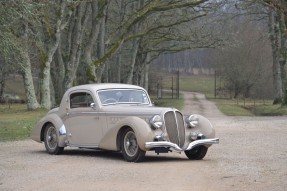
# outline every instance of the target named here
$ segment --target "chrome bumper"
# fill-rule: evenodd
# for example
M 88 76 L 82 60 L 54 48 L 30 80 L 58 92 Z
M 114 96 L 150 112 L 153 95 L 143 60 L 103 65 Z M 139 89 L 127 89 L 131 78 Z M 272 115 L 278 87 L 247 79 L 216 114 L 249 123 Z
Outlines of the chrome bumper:
M 150 142 L 146 142 L 145 144 L 145 148 L 148 149 L 160 147 L 164 147 L 166 148 L 168 147 L 178 152 L 181 152 L 186 150 L 190 150 L 196 147 L 197 146 L 202 145 L 219 144 L 219 138 L 215 138 L 211 139 L 203 139 L 194 141 L 190 143 L 189 144 L 187 147 L 183 148 L 181 148 L 176 144 L 166 141 Z

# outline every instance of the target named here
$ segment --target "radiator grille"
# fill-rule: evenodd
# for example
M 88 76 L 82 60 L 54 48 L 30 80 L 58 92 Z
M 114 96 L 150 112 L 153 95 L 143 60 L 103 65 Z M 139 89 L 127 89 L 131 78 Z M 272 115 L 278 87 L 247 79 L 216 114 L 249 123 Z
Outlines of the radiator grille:
M 171 142 L 176 144 L 180 147 L 183 147 L 185 139 L 185 130 L 184 126 L 183 117 L 181 113 L 177 111 L 176 112 L 170 111 L 166 113 L 165 113 L 164 117 L 166 129 L 168 135 Z

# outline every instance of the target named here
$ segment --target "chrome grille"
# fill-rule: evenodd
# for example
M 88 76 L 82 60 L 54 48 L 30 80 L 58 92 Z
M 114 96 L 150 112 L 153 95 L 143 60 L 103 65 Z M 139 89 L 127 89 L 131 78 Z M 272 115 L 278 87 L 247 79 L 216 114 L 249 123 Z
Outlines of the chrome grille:
M 167 133 L 169 137 L 170 142 L 177 144 L 179 147 L 183 147 L 185 139 L 185 130 L 184 126 L 183 117 L 181 113 L 177 111 L 176 112 L 170 111 L 168 112 L 166 112 L 164 116 L 165 124 Z
M 180 112 L 176 111 L 175 114 L 176 112 L 176 117 L 178 126 L 179 140 L 179 146 L 182 147 L 183 147 L 183 146 L 185 142 L 185 128 L 182 114 Z

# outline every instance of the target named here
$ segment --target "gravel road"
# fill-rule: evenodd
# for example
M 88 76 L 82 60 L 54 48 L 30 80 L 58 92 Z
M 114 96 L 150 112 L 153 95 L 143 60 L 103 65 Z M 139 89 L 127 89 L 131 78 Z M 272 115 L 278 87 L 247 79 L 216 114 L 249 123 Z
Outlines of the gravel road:
M 121 154 L 101 151 L 70 149 L 65 149 L 64 155 L 56 156 L 50 155 L 45 152 L 44 145 L 30 140 L 11 142 L 0 142 L 0 191 L 25 190 L 135 190 L 139 191 L 154 190 L 174 190 L 178 191 L 185 190 L 253 190 L 271 190 L 282 191 L 287 189 L 287 117 L 228 117 L 223 115 L 212 102 L 206 100 L 203 94 L 184 92 L 185 106 L 182 113 L 199 113 L 209 118 L 216 128 L 216 133 L 220 140 L 220 144 L 212 146 L 209 150 L 206 157 L 201 161 L 191 161 L 183 154 L 172 153 L 156 155 L 150 152 L 143 163 L 129 163 L 124 161 Z

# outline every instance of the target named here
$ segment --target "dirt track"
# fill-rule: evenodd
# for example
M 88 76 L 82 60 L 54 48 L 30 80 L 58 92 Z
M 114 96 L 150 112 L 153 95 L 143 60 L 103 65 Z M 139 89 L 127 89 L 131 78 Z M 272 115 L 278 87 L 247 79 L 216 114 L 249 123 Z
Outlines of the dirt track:
M 0 190 L 126 190 L 250 190 L 287 190 L 287 117 L 227 117 L 218 111 L 214 104 L 206 100 L 202 94 L 192 93 L 185 93 L 186 103 L 183 113 L 199 113 L 209 118 L 216 128 L 217 135 L 220 139 L 220 144 L 212 146 L 209 150 L 207 156 L 201 161 L 189 161 L 184 154 L 170 153 L 157 156 L 153 153 L 148 153 L 144 163 L 128 163 L 123 160 L 122 154 L 89 150 L 66 149 L 63 155 L 55 156 L 46 154 L 43 145 L 30 140 L 15 142 L 0 143 Z

